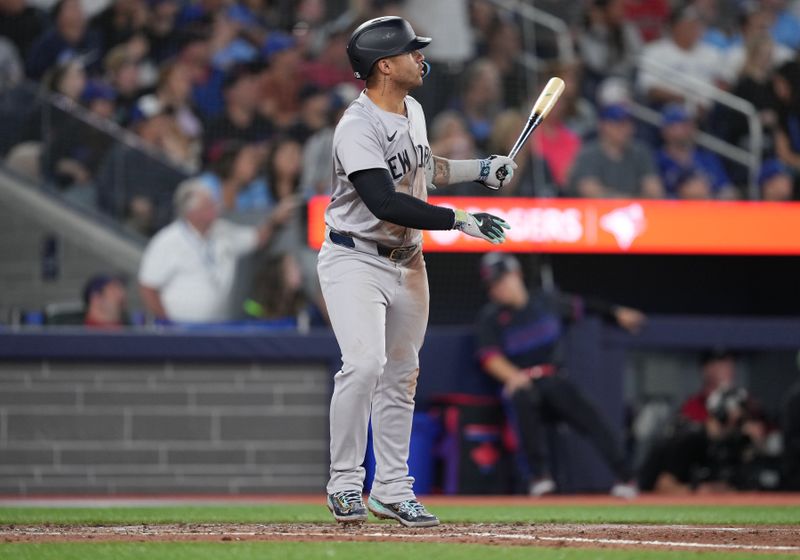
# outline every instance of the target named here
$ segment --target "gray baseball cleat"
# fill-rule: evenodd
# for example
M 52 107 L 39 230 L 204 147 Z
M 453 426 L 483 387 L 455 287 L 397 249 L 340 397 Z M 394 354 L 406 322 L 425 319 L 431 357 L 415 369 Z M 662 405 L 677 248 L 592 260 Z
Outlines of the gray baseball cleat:
M 407 500 L 392 504 L 385 504 L 370 496 L 367 503 L 368 509 L 377 517 L 383 519 L 393 519 L 407 527 L 430 527 L 439 525 L 439 519 L 434 515 L 428 512 L 422 504 L 415 499 Z
M 367 510 L 364 504 L 361 492 L 356 490 L 344 491 L 336 492 L 327 496 L 327 505 L 337 522 L 342 523 L 364 523 L 367 519 Z

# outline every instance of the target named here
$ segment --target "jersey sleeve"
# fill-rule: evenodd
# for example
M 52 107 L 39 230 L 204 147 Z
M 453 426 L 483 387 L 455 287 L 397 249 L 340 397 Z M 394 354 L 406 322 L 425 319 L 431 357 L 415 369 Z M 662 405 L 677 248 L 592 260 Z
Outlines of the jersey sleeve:
M 146 248 L 143 255 L 139 270 L 138 277 L 139 282 L 144 286 L 153 289 L 160 290 L 167 284 L 173 274 L 174 252 L 170 250 L 169 244 L 165 236 L 156 236 Z
M 615 310 L 616 312 L 616 306 L 600 298 L 580 296 L 575 294 L 565 293 L 556 290 L 542 293 L 542 297 L 549 309 L 555 312 L 564 322 L 573 322 L 582 320 L 588 312 L 599 315 L 604 319 L 610 321 L 616 321 Z
M 388 169 L 384 156 L 384 147 L 374 126 L 366 120 L 357 118 L 343 119 L 337 128 L 334 140 L 334 153 L 346 176 L 358 171 L 377 168 Z
M 563 293 L 555 289 L 550 291 L 542 291 L 539 296 L 545 307 L 553 313 L 557 315 L 562 321 L 571 322 L 579 320 L 583 318 L 585 311 L 584 303 L 583 299 L 576 295 Z
M 238 256 L 243 256 L 255 250 L 258 245 L 258 232 L 257 228 L 253 227 L 242 226 L 234 224 L 226 224 L 226 236 L 234 253 Z

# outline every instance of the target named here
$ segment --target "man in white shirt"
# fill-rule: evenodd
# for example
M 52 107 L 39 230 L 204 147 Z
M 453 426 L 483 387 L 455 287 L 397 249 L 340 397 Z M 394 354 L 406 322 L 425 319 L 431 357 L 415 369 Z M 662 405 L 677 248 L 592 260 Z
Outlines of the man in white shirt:
M 701 89 L 703 83 L 713 87 L 724 79 L 724 58 L 720 50 L 702 42 L 704 25 L 696 10 L 692 6 L 672 13 L 670 35 L 649 44 L 644 48 L 641 57 L 642 69 L 639 75 L 638 87 L 654 105 L 660 105 L 672 102 L 685 102 L 687 88 L 675 80 L 672 73 L 663 76 L 659 68 L 665 66 L 685 77 L 699 80 Z M 692 86 L 691 91 L 699 90 L 697 86 Z M 708 102 L 701 99 L 700 104 L 704 105 Z
M 146 248 L 139 270 L 140 293 L 147 311 L 156 318 L 183 323 L 211 323 L 232 319 L 230 298 L 238 259 L 268 242 L 274 228 L 288 213 L 278 208 L 260 228 L 239 226 L 218 218 L 219 206 L 207 185 L 196 178 L 182 182 L 175 192 L 174 205 L 178 218 L 155 235 Z

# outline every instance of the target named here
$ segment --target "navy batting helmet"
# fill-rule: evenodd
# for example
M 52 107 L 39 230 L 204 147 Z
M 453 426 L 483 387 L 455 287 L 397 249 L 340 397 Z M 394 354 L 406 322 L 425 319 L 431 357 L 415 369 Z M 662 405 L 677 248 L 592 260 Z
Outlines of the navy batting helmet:
M 491 252 L 484 255 L 481 260 L 480 267 L 480 274 L 482 279 L 487 286 L 491 286 L 495 282 L 510 272 L 520 271 L 520 262 L 512 254 L 497 252 Z
M 347 53 L 356 78 L 366 79 L 370 73 L 373 66 L 378 60 L 424 48 L 431 42 L 431 38 L 417 36 L 409 23 L 401 17 L 395 16 L 388 16 L 371 19 L 362 24 L 353 32 L 347 46 Z

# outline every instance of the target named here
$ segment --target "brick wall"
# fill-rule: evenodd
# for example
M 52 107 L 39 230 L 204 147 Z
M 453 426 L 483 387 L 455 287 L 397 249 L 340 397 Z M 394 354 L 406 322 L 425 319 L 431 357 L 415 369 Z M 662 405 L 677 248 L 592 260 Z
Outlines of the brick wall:
M 201 492 L 210 493 L 322 492 L 327 478 L 329 374 L 325 365 L 227 364 L 154 362 L 142 363 L 0 362 L 0 494 L 108 494 Z

